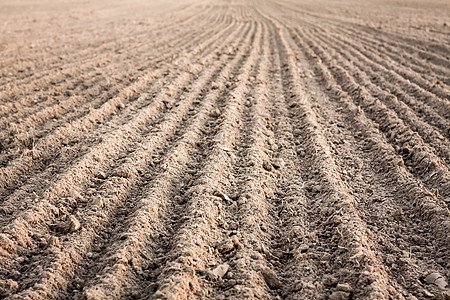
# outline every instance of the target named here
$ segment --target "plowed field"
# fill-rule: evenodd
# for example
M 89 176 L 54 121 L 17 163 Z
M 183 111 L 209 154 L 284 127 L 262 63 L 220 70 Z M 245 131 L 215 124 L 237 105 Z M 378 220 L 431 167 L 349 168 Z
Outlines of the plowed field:
M 295 0 L 81 1 L 0 0 L 0 298 L 11 299 L 333 299 L 450 299 L 450 129 L 450 5 L 448 1 L 384 0 L 369 1 Z

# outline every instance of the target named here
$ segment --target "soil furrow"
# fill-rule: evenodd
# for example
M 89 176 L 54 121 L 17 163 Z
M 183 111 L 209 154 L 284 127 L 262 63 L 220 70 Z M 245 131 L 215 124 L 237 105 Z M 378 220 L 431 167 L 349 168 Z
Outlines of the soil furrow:
M 344 27 L 348 30 L 350 30 L 356 35 L 364 35 L 368 36 L 372 39 L 391 45 L 396 48 L 399 48 L 428 63 L 432 63 L 443 70 L 448 68 L 450 58 L 447 53 L 444 55 L 431 51 L 424 51 L 423 48 L 416 46 L 420 43 L 428 43 L 418 38 L 406 43 L 398 41 L 402 38 L 397 35 L 389 35 L 389 33 L 383 32 L 370 26 L 355 23 L 341 20 L 335 17 L 329 17 L 315 13 L 306 12 L 305 16 L 308 16 L 316 22 L 323 23 L 328 23 L 334 27 Z M 445 70 L 442 74 L 446 74 Z
M 165 120 L 160 124 L 153 126 L 154 128 L 147 137 L 143 138 L 144 142 L 140 149 L 128 154 L 122 156 L 134 158 L 134 159 L 126 158 L 126 164 L 119 166 L 114 166 L 112 170 L 108 171 L 112 177 L 116 177 L 114 181 L 103 184 L 103 188 L 98 188 L 98 190 L 111 190 L 110 184 L 114 184 L 115 188 L 107 195 L 102 195 L 102 199 L 88 197 L 82 201 L 79 198 L 74 201 L 83 202 L 87 201 L 93 204 L 87 208 L 85 212 L 74 203 L 71 214 L 81 214 L 76 218 L 84 218 L 87 222 L 81 222 L 81 226 L 85 228 L 75 240 L 65 238 L 58 235 L 48 238 L 51 240 L 55 238 L 63 242 L 68 245 L 75 245 L 73 248 L 69 247 L 64 247 L 68 252 L 60 252 L 56 248 L 51 251 L 51 255 L 57 257 L 52 265 L 43 271 L 41 270 L 42 275 L 37 274 L 33 275 L 43 276 L 42 280 L 46 284 L 32 283 L 36 280 L 30 280 L 34 287 L 29 290 L 23 291 L 23 295 L 31 294 L 37 296 L 44 290 L 51 293 L 46 296 L 51 297 L 52 286 L 58 289 L 65 285 L 66 276 L 61 275 L 67 272 L 73 272 L 73 263 L 69 257 L 80 257 L 79 251 L 86 251 L 90 248 L 90 243 L 83 243 L 88 240 L 92 240 L 98 230 L 95 230 L 97 226 L 101 226 L 106 220 L 107 215 L 112 213 L 129 191 L 129 190 L 138 179 L 139 175 L 154 158 L 152 155 L 161 144 L 176 132 L 177 123 L 183 121 L 183 117 L 190 109 L 194 100 L 199 95 L 191 92 L 188 97 L 179 101 L 179 104 L 171 111 L 163 115 Z M 199 93 L 217 68 L 212 68 L 200 76 L 194 87 L 198 94 Z M 64 218 L 69 218 L 69 214 L 62 214 L 54 220 L 49 220 L 45 222 L 58 223 L 58 219 L 64 224 Z M 138 124 L 144 123 L 140 120 L 141 113 L 132 121 Z M 230 35 L 227 39 L 232 39 L 234 35 Z M 44 274 L 55 274 L 49 277 Z M 161 98 L 168 98 L 164 94 Z M 223 62 L 219 61 L 217 67 Z M 117 137 L 117 132 L 112 136 Z M 101 204 L 95 204 L 101 200 Z M 147 114 L 152 115 L 150 110 Z M 121 176 L 127 179 L 120 179 Z M 101 211 L 96 210 L 102 207 Z M 51 223 L 48 227 L 52 228 Z M 38 256 L 35 252 L 34 257 Z M 63 270 L 59 269 L 64 266 Z M 47 251 L 43 253 L 47 255 Z M 122 148 L 127 148 L 122 145 Z
M 377 0 L 371 1 L 343 0 L 185 0 L 98 0 L 94 1 L 40 0 L 0 1 L 0 299 L 312 299 L 347 300 L 357 299 L 442 300 L 450 297 L 450 103 L 449 42 L 450 6 L 443 0 Z
M 403 157 L 395 151 L 393 146 L 388 143 L 388 138 L 381 134 L 373 121 L 368 121 L 368 117 L 364 114 L 361 111 L 353 101 L 349 94 L 342 90 L 342 87 L 333 80 L 333 77 L 326 68 L 322 64 L 318 63 L 317 56 L 306 44 L 301 44 L 305 47 L 300 47 L 311 62 L 320 79 L 330 95 L 344 106 L 347 118 L 352 118 L 357 121 L 365 137 L 363 150 L 370 150 L 375 157 L 372 158 L 375 163 L 380 164 L 379 169 L 390 174 L 384 176 L 394 185 L 400 185 L 401 189 L 395 191 L 404 197 L 407 195 L 406 199 L 401 197 L 398 199 L 403 199 L 401 203 L 414 211 L 410 216 L 412 218 L 418 216 L 423 219 L 429 231 L 433 233 L 439 242 L 441 247 L 448 241 L 447 229 L 441 230 L 442 227 L 448 228 L 449 224 L 448 217 L 448 210 L 443 202 L 447 201 L 448 197 L 442 197 L 442 200 L 438 199 L 439 194 L 431 193 L 407 171 L 403 161 Z M 355 121 L 349 124 L 355 125 Z M 432 220 L 431 224 L 427 223 Z
M 277 148 L 273 132 L 274 126 L 268 108 L 270 106 L 267 87 L 269 80 L 268 70 L 269 66 L 269 43 L 271 31 L 266 22 L 261 22 L 265 31 L 259 53 L 261 60 L 251 73 L 252 85 L 245 97 L 243 116 L 244 126 L 239 138 L 237 156 L 238 160 L 233 172 L 234 183 L 230 195 L 232 195 L 233 203 L 228 203 L 222 227 L 226 237 L 234 243 L 234 249 L 225 249 L 219 248 L 220 260 L 221 265 L 228 265 L 230 270 L 222 277 L 212 278 L 219 282 L 211 297 L 216 299 L 271 298 L 278 295 L 279 285 L 266 280 L 267 274 L 273 274 L 274 267 L 269 263 L 266 240 L 273 229 L 273 220 L 268 212 L 273 209 L 274 188 L 282 162 L 274 158 Z
M 217 263 L 213 248 L 214 242 L 221 242 L 222 236 L 219 227 L 218 220 L 222 215 L 223 205 L 222 198 L 216 194 L 226 195 L 230 183 L 230 169 L 234 159 L 233 150 L 235 144 L 238 140 L 237 136 L 241 128 L 240 120 L 242 112 L 243 99 L 248 87 L 249 75 L 254 64 L 257 60 L 258 45 L 262 34 L 261 24 L 256 22 L 257 30 L 253 38 L 251 52 L 248 59 L 242 67 L 235 81 L 235 87 L 225 99 L 225 107 L 221 113 L 220 127 L 212 140 L 213 144 L 209 148 L 206 159 L 193 184 L 184 196 L 187 200 L 186 207 L 187 215 L 183 223 L 178 226 L 176 231 L 169 243 L 167 251 L 164 255 L 167 259 L 162 262 L 160 269 L 156 273 L 158 290 L 153 294 L 152 298 L 178 298 L 207 297 L 210 290 L 206 288 L 207 282 L 206 274 L 200 275 L 197 270 L 207 270 L 209 265 Z M 180 264 L 187 265 L 183 268 L 179 268 Z M 210 212 L 206 216 L 205 209 Z
M 41 72 L 35 70 L 32 76 L 28 76 L 22 80 L 15 80 L 10 84 L 5 86 L 5 90 L 2 96 L 3 102 L 9 102 L 9 108 L 12 104 L 11 101 L 16 100 L 17 95 L 20 91 L 22 97 L 35 92 L 49 84 L 60 85 L 64 80 L 61 76 L 60 70 L 75 76 L 93 70 L 95 71 L 96 67 L 105 65 L 114 61 L 121 61 L 120 56 L 129 56 L 129 53 L 139 49 L 139 46 L 133 45 L 133 47 L 127 46 L 127 51 L 123 51 L 123 45 L 120 49 L 113 51 L 108 51 L 100 49 L 101 60 L 97 51 L 92 52 L 88 52 L 92 57 L 79 60 L 72 63 L 66 62 L 69 60 L 65 58 L 61 59 L 63 67 L 54 66 L 45 64 L 45 69 L 41 70 Z M 161 47 L 165 45 L 165 43 L 156 44 Z M 127 43 L 129 45 L 131 41 L 135 42 L 134 38 Z M 110 53 L 105 55 L 104 52 Z
M 413 72 L 419 73 L 421 76 L 426 78 L 438 86 L 441 84 L 439 80 L 448 88 L 450 84 L 450 77 L 449 79 L 444 69 L 438 68 L 430 68 L 429 64 L 417 59 L 410 55 L 400 52 L 393 47 L 385 43 L 370 38 L 370 36 L 364 36 L 360 34 L 356 35 L 351 31 L 345 28 L 341 28 L 341 33 L 350 37 L 355 40 L 358 40 L 364 45 L 371 48 L 376 47 L 379 52 L 385 56 L 390 58 L 390 62 L 400 64 L 404 67 Z
M 439 224 L 448 229 L 448 210 L 441 210 L 431 199 L 429 192 L 421 187 L 412 176 L 408 175 L 397 162 L 400 158 L 390 146 L 386 147 L 383 137 L 375 130 L 369 124 L 362 114 L 353 114 L 352 110 L 356 109 L 355 105 L 350 102 L 340 105 L 342 94 L 334 94 L 338 91 L 329 89 L 330 100 L 325 96 L 319 94 L 315 97 L 321 102 L 316 111 L 323 115 L 322 120 L 330 123 L 328 137 L 335 151 L 344 157 L 353 158 L 339 160 L 340 169 L 345 171 L 343 178 L 353 194 L 358 195 L 356 202 L 362 218 L 366 221 L 374 235 L 373 241 L 388 273 L 391 281 L 396 281 L 396 290 L 406 296 L 415 296 L 420 297 L 427 294 L 427 289 L 431 288 L 416 280 L 432 269 L 446 274 L 447 263 L 439 257 L 447 255 L 442 247 L 448 240 L 448 235 L 433 224 Z M 438 243 L 432 245 L 425 242 L 431 238 Z M 314 90 L 313 84 L 308 83 L 309 87 Z M 435 259 L 433 253 L 439 253 Z M 365 186 L 362 192 L 360 186 Z M 426 204 L 420 204 L 423 200 Z
M 364 40 L 368 42 L 368 47 L 372 47 L 378 43 L 379 43 L 381 47 L 378 47 L 381 52 L 384 48 L 388 49 L 392 47 L 391 49 L 397 49 L 396 52 L 400 50 L 393 40 L 383 40 L 380 35 L 375 36 L 371 33 L 366 32 L 366 30 L 358 30 L 354 28 L 356 24 L 343 23 L 335 20 L 331 21 L 320 17 L 316 15 L 308 23 L 313 24 L 320 27 L 324 25 L 322 24 L 327 24 L 329 29 L 335 31 L 336 29 L 343 33 L 344 35 L 352 37 L 357 40 Z M 431 70 L 441 76 L 443 76 L 442 79 L 448 82 L 449 78 L 445 67 L 440 66 L 436 65 L 431 67 L 428 60 L 422 57 L 416 55 L 417 51 L 413 50 L 408 53 L 404 51 L 399 52 L 403 54 L 403 56 L 407 56 L 409 60 L 408 64 L 428 66 L 423 69 L 426 70 Z M 320 25 L 314 21 L 319 19 L 320 19 L 324 22 L 320 22 Z M 387 53 L 392 55 L 396 53 L 394 53 Z
M 219 97 L 224 94 L 225 85 L 236 63 L 240 64 L 242 57 L 238 56 L 232 62 L 223 69 L 215 82 L 220 88 L 212 91 L 201 101 L 202 109 L 186 130 L 184 135 L 176 143 L 175 147 L 171 149 L 161 161 L 156 175 L 140 194 L 139 200 L 133 213 L 131 214 L 125 230 L 114 231 L 114 235 L 106 240 L 118 241 L 108 250 L 107 254 L 98 254 L 108 268 L 100 267 L 101 275 L 95 274 L 96 279 L 92 287 L 89 280 L 84 294 L 89 298 L 102 298 L 107 294 L 119 299 L 124 294 L 140 293 L 139 288 L 128 288 L 136 285 L 136 281 L 147 281 L 150 276 L 144 271 L 152 268 L 151 263 L 159 249 L 156 245 L 156 240 L 162 237 L 168 238 L 170 223 L 168 218 L 178 206 L 182 207 L 186 200 L 181 197 L 183 191 L 187 189 L 192 178 L 192 169 L 198 166 L 202 156 L 199 150 L 204 148 L 200 146 L 208 138 L 217 117 L 214 111 Z M 124 259 L 128 257 L 146 257 L 147 260 L 135 260 L 131 263 L 124 264 Z M 125 275 L 118 278 L 114 275 L 118 272 Z M 126 236 L 127 238 L 120 240 L 116 236 Z M 176 181 L 182 179 L 182 183 L 177 185 Z
M 166 106 L 165 102 L 171 103 L 170 99 L 176 91 L 183 87 L 183 82 L 186 84 L 191 76 L 189 72 L 183 72 L 166 87 L 171 93 L 164 92 L 154 99 L 152 99 L 151 105 L 144 107 L 139 112 L 125 128 L 114 131 L 107 137 L 103 139 L 102 143 L 92 149 L 74 166 L 65 172 L 52 187 L 43 193 L 42 200 L 32 211 L 36 210 L 33 220 L 28 220 L 35 223 L 45 217 L 45 214 L 39 215 L 37 211 L 45 212 L 47 206 L 53 207 L 52 202 L 57 200 L 65 196 L 71 197 L 72 192 L 78 190 L 77 186 L 82 186 L 84 182 L 97 170 L 115 155 L 119 149 L 123 149 L 129 142 L 135 138 L 141 129 L 148 125 L 150 121 L 156 117 L 155 113 Z M 14 228 L 18 229 L 20 224 L 28 222 L 20 217 L 14 216 L 15 221 L 8 225 L 8 232 Z M 210 53 L 210 60 L 216 53 Z M 202 67 L 197 67 L 200 71 Z M 30 215 L 26 213 L 23 215 Z M 17 221 L 19 223 L 14 225 Z M 89 174 L 90 176 L 84 177 Z
M 30 116 L 21 124 L 14 126 L 5 121 L 11 129 L 9 129 L 9 135 L 13 134 L 13 139 L 8 146 L 4 146 L 3 148 L 9 147 L 14 149 L 15 139 L 18 140 L 19 145 L 24 144 L 29 148 L 36 142 L 36 136 L 42 135 L 45 132 L 51 132 L 52 128 L 40 127 L 41 131 L 34 133 L 31 129 L 54 117 L 58 116 L 58 122 L 53 122 L 49 124 L 54 128 L 58 126 L 58 124 L 64 124 L 82 116 L 88 112 L 93 107 L 101 106 L 105 101 L 104 97 L 97 97 L 100 95 L 89 95 L 96 100 L 89 100 L 85 97 L 75 97 L 75 99 L 81 99 L 86 101 L 86 106 L 80 105 L 81 100 L 76 101 L 72 98 L 67 99 L 52 107 L 52 106 L 45 108 L 43 106 L 44 110 Z M 77 110 L 74 116 L 69 115 L 67 119 L 63 117 L 64 110 L 68 110 L 72 109 L 76 106 Z M 231 28 L 231 24 L 220 31 L 221 32 L 225 32 Z M 13 157 L 6 152 L 7 159 L 12 161 Z M 99 92 L 107 94 L 111 92 L 107 90 Z M 207 32 L 206 36 L 211 36 L 212 32 Z M 164 60 L 164 58 L 158 60 L 160 64 Z M 14 116 L 13 120 L 21 117 L 19 116 Z M 191 47 L 195 45 L 195 42 L 190 44 Z M 128 74 L 128 77 L 137 75 Z M 170 53 L 166 58 L 171 57 Z M 96 86 L 92 89 L 99 89 Z M 78 109 L 82 112 L 77 113 Z M 4 161 L 6 159 L 1 159 L 0 161 Z M 186 51 L 192 51 L 192 47 L 191 49 Z M 117 84 L 114 88 L 118 88 Z
M 414 73 L 412 74 L 395 67 L 391 64 L 387 65 L 382 57 L 377 53 L 368 49 L 364 49 L 360 46 L 353 43 L 350 43 L 346 37 L 340 36 L 339 38 L 345 45 L 345 49 L 354 49 L 349 51 L 354 55 L 362 60 L 376 72 L 379 74 L 385 74 L 386 78 L 389 82 L 393 82 L 397 81 L 404 90 L 411 95 L 420 96 L 420 99 L 439 113 L 448 119 L 450 116 L 446 113 L 450 108 L 448 101 L 450 95 L 448 91 L 433 91 L 433 89 L 428 82 L 422 79 Z M 392 83 L 391 86 L 395 86 Z
M 95 55 L 91 59 L 81 58 L 83 59 L 70 64 L 65 58 L 60 59 L 65 63 L 64 65 L 64 69 L 66 73 L 70 70 L 79 70 L 79 61 L 83 61 L 85 68 L 87 67 L 92 68 L 98 65 L 109 63 L 114 60 L 119 62 L 124 60 L 119 58 L 122 56 L 129 56 L 131 51 L 139 50 L 142 46 L 147 47 L 151 45 L 153 49 L 155 45 L 147 44 L 137 44 L 135 43 L 141 41 L 143 37 L 153 38 L 153 44 L 155 44 L 159 47 L 167 47 L 168 44 L 178 41 L 184 42 L 185 43 L 190 41 L 190 39 L 179 39 L 187 34 L 182 32 L 176 34 L 163 36 L 169 30 L 174 30 L 180 27 L 184 27 L 182 22 L 179 27 L 175 24 L 170 26 L 163 26 L 159 32 L 152 32 L 152 36 L 148 34 L 148 31 L 144 31 L 141 36 L 134 36 L 129 40 L 134 42 L 131 47 L 129 42 L 116 41 L 116 43 L 123 46 L 116 51 L 113 51 L 118 53 L 110 53 L 106 56 L 102 55 L 102 60 L 99 61 L 97 50 L 101 53 L 106 51 L 99 49 L 87 53 Z M 50 82 L 59 83 L 58 77 L 56 77 L 47 79 L 43 74 L 43 78 L 29 77 L 27 79 L 31 85 L 30 89 L 34 88 L 33 86 L 40 81 L 44 84 L 48 84 Z M 188 20 L 200 19 L 196 21 L 200 23 L 200 27 L 209 24 L 208 19 L 199 15 L 194 19 L 189 18 Z M 50 66 L 47 62 L 45 65 L 46 69 L 51 71 L 58 68 Z M 25 82 L 21 82 L 21 92 L 23 91 Z M 50 71 L 48 76 L 58 76 L 59 74 L 52 75 Z M 9 91 L 7 95 L 11 94 L 14 91 Z M 87 72 L 83 68 L 80 72 Z M 126 51 L 125 51 L 124 45 L 126 45 Z M 144 53 L 141 48 L 141 54 Z M 20 83 L 16 81 L 16 84 Z
M 359 26 L 358 28 L 353 30 L 356 33 L 361 29 L 366 32 L 372 37 L 389 44 L 396 48 L 400 48 L 421 59 L 438 67 L 440 67 L 444 70 L 449 67 L 450 62 L 449 61 L 448 52 L 446 57 L 438 53 L 429 51 L 425 51 L 417 47 L 418 39 L 411 42 L 406 43 L 399 42 L 399 37 L 387 39 L 385 34 L 378 34 L 374 35 L 373 33 L 367 31 L 367 28 Z
M 368 68 L 359 63 L 354 62 L 359 68 L 369 74 L 370 74 L 370 80 L 376 85 L 395 96 L 400 100 L 410 107 L 415 113 L 424 118 L 426 118 L 426 121 L 437 128 L 446 138 L 449 138 L 450 130 L 449 125 L 450 127 L 449 121 L 444 118 L 440 113 L 435 111 L 425 103 L 416 100 L 415 96 L 408 95 L 403 88 L 393 84 L 390 82 L 390 78 L 382 78 L 381 76 L 377 76 L 374 74 L 380 74 L 377 72 L 383 72 L 383 70 L 372 65 L 372 68 Z M 363 57 L 361 61 L 367 61 L 369 65 L 372 63 Z M 358 57 L 361 57 L 356 53 L 352 53 Z
M 317 246 L 319 242 L 318 236 L 321 228 L 316 228 L 309 217 L 311 206 L 306 195 L 305 182 L 302 177 L 302 163 L 301 158 L 305 152 L 297 152 L 298 137 L 293 134 L 300 132 L 292 118 L 296 116 L 289 112 L 298 104 L 290 101 L 285 96 L 285 86 L 290 86 L 280 60 L 283 53 L 276 44 L 280 43 L 273 40 L 272 51 L 272 60 L 271 79 L 269 86 L 273 100 L 271 114 L 275 124 L 274 137 L 278 150 L 277 157 L 280 161 L 279 176 L 275 190 L 275 205 L 269 212 L 274 221 L 269 243 L 266 247 L 265 252 L 270 253 L 269 260 L 274 263 L 276 273 L 282 283 L 280 294 L 284 299 L 324 299 L 334 286 L 327 283 L 328 278 L 336 278 L 334 284 L 342 279 L 333 273 L 339 272 L 339 268 L 333 272 L 324 270 L 322 261 L 329 260 L 333 252 L 327 247 Z
M 8 166 L 2 169 L 5 179 L 5 188 L 11 185 L 17 185 L 17 180 L 26 169 L 37 166 L 38 161 L 49 161 L 49 157 L 45 156 L 46 154 L 51 155 L 55 152 L 48 152 L 45 146 L 51 144 L 54 150 L 58 145 L 54 140 L 58 138 L 61 144 L 70 144 L 71 141 L 79 139 L 80 132 L 74 132 L 75 136 L 71 135 L 65 136 L 62 132 L 73 124 L 78 125 L 83 129 L 88 132 L 91 127 L 95 126 L 98 122 L 103 123 L 107 122 L 109 118 L 115 115 L 113 111 L 120 111 L 121 107 L 133 100 L 133 96 L 131 95 L 121 99 L 121 97 L 128 92 L 136 93 L 136 87 L 143 89 L 152 82 L 144 77 L 146 82 L 143 84 L 138 81 L 134 83 L 129 87 L 125 88 L 125 90 L 120 92 L 119 96 L 113 98 L 104 103 L 97 109 L 90 109 L 88 113 L 64 128 L 59 128 L 54 132 L 38 141 L 34 144 L 32 149 L 25 149 L 15 161 L 10 162 Z M 215 36 L 212 36 L 203 43 L 195 47 L 198 50 L 192 51 L 178 63 L 180 67 L 191 57 L 198 52 L 202 53 L 209 45 L 213 43 Z M 159 81 L 163 82 L 166 70 L 161 68 L 154 73 L 153 77 L 157 77 Z M 32 157 L 24 160 L 23 156 L 32 155 Z M 102 118 L 103 110 L 106 110 L 107 115 Z M 111 105 L 111 102 L 118 102 L 114 105 Z M 158 84 L 155 84 L 154 88 L 158 88 Z M 39 152 L 42 147 L 42 154 Z M 167 93 L 171 93 L 169 88 Z
M 443 121 L 443 131 L 448 133 L 444 137 L 437 132 L 437 128 L 430 126 L 417 116 L 414 113 L 410 107 L 397 100 L 396 97 L 380 87 L 372 83 L 372 81 L 376 73 L 367 71 L 365 67 L 357 62 L 351 64 L 347 63 L 351 55 L 346 53 L 343 50 L 330 46 L 327 49 L 331 56 L 335 58 L 346 70 L 354 76 L 356 80 L 366 87 L 369 92 L 374 96 L 378 98 L 397 114 L 411 129 L 419 133 L 424 140 L 433 148 L 436 149 L 437 154 L 441 157 L 448 166 L 450 161 L 450 145 L 447 139 L 450 132 L 450 124 L 449 121 L 446 129 L 445 124 Z M 386 83 L 385 80 L 376 79 L 376 83 Z M 308 34 L 309 38 L 313 39 L 313 35 Z M 327 42 L 320 38 L 321 43 L 325 43 Z M 354 69 L 353 66 L 357 67 L 359 71 Z
M 352 31 L 345 27 L 335 28 L 335 25 L 327 24 L 329 25 L 318 24 L 312 20 L 309 21 L 301 20 L 310 26 L 320 30 L 325 34 L 329 33 L 336 38 L 344 39 L 349 45 L 357 43 L 371 58 L 376 60 L 378 56 L 377 62 L 390 70 L 395 70 L 398 75 L 412 81 L 420 86 L 424 89 L 440 98 L 445 99 L 449 98 L 448 87 L 448 83 L 449 79 L 444 69 L 437 68 L 431 69 L 428 63 L 425 68 L 420 68 L 421 62 L 416 59 L 412 56 L 408 56 L 403 53 L 397 53 L 387 44 L 370 38 L 370 36 L 366 38 L 359 34 L 357 35 Z M 371 53 L 376 55 L 372 57 Z
M 356 291 L 355 297 L 380 298 L 387 298 L 392 285 L 380 260 L 376 255 L 367 225 L 360 217 L 356 209 L 355 199 L 342 183 L 331 149 L 322 132 L 323 131 L 311 106 L 311 100 L 302 88 L 300 77 L 296 70 L 295 54 L 285 38 L 290 31 L 275 23 L 279 31 L 280 61 L 282 66 L 283 90 L 290 105 L 294 105 L 289 113 L 296 116 L 290 118 L 297 129 L 293 132 L 295 139 L 302 142 L 297 143 L 297 152 L 301 160 L 302 169 L 309 209 L 309 223 L 319 227 L 316 237 L 323 248 L 324 255 L 332 253 L 338 258 L 330 263 L 340 270 L 340 279 L 351 286 L 364 285 L 361 289 Z
M 144 28 L 136 32 L 135 27 L 123 23 L 123 27 L 128 28 L 129 32 L 125 32 L 121 41 L 114 38 L 110 38 L 93 42 L 91 37 L 86 37 L 86 44 L 81 44 L 80 39 L 76 36 L 71 36 L 66 38 L 79 43 L 70 47 L 80 49 L 80 52 L 74 53 L 59 53 L 52 51 L 53 57 L 48 57 L 48 52 L 47 48 L 42 55 L 43 59 L 47 58 L 53 59 L 50 61 L 42 60 L 39 65 L 39 57 L 25 58 L 20 58 L 22 62 L 4 62 L 10 65 L 15 63 L 18 74 L 9 75 L 21 80 L 20 74 L 24 74 L 23 79 L 31 77 L 24 72 L 27 68 L 33 68 L 33 76 L 40 68 L 53 69 L 63 66 L 66 68 L 72 64 L 95 59 L 96 58 L 88 55 L 97 55 L 97 53 L 110 52 L 114 52 L 123 50 L 123 45 L 129 44 L 129 42 L 141 39 L 148 35 L 149 30 Z M 168 24 L 160 24 L 155 28 L 150 28 L 154 37 L 162 36 L 162 33 L 182 27 L 196 19 L 204 20 L 201 15 L 195 13 L 191 16 Z M 102 38 L 106 36 L 111 36 L 111 32 L 100 32 L 96 31 L 96 34 Z M 30 66 L 23 66 L 23 62 L 27 60 L 32 60 Z M 57 49 L 63 48 L 60 45 L 55 43 L 52 46 Z M 40 42 L 34 41 L 36 49 L 43 49 L 36 44 Z M 205 11 L 206 18 L 210 16 L 211 11 Z M 146 20 L 139 22 L 141 25 L 146 25 Z M 172 34 L 169 38 L 173 39 L 178 36 Z M 3 75 L 7 73 L 15 70 L 6 70 Z M 61 43 L 67 43 L 67 40 L 62 40 Z M 2 82 L 4 85 L 8 82 Z M 65 56 L 69 56 L 67 59 Z
M 68 69 L 68 65 L 65 65 L 64 73 L 57 73 L 50 78 L 45 78 L 41 81 L 43 85 L 47 85 L 50 83 L 53 85 L 63 93 L 70 91 L 70 87 L 71 82 L 67 82 L 67 88 L 63 83 L 67 80 L 62 75 L 74 77 L 78 74 L 85 74 L 88 69 L 92 69 L 93 74 L 99 73 L 99 67 L 106 67 L 113 68 L 114 64 L 121 63 L 122 65 L 126 57 L 136 57 L 142 56 L 142 53 L 148 52 L 149 48 L 145 48 L 150 46 L 154 54 L 152 59 L 149 60 L 147 56 L 143 62 L 137 61 L 137 68 L 144 70 L 146 65 L 151 67 L 151 63 L 156 60 L 161 61 L 171 57 L 174 53 L 167 53 L 165 56 L 161 57 L 156 50 L 160 50 L 162 52 L 169 52 L 168 46 L 176 48 L 193 42 L 192 39 L 198 39 L 199 34 L 191 33 L 193 38 L 186 38 L 185 33 L 181 33 L 181 34 L 167 41 L 159 40 L 156 48 L 152 45 L 145 44 L 141 45 L 140 53 L 135 53 L 128 47 L 127 51 L 120 51 L 119 56 L 105 56 L 100 59 L 98 57 L 94 57 L 90 63 L 84 60 L 81 69 L 78 63 L 74 63 L 74 67 Z M 22 98 L 18 99 L 10 98 L 12 102 L 8 105 L 3 107 L 2 110 L 5 115 L 9 115 L 12 110 L 19 112 L 23 112 L 23 108 L 35 109 L 38 102 L 39 104 L 39 97 L 25 97 L 27 96 L 22 94 L 25 88 L 22 83 L 21 88 Z M 35 78 L 31 78 L 32 82 L 29 90 L 36 90 L 36 83 L 38 82 Z M 178 42 L 178 44 L 172 45 L 172 41 Z M 134 77 L 131 73 L 126 77 Z M 107 79 L 107 77 L 102 75 L 103 80 Z M 55 96 L 50 99 L 56 101 Z M 15 93 L 13 89 L 9 94 Z M 121 57 L 122 53 L 125 57 Z
M 376 99 L 362 86 L 357 84 L 354 78 L 323 50 L 321 46 L 303 36 L 301 40 L 296 33 L 291 32 L 300 47 L 310 47 L 316 52 L 315 56 L 321 60 L 328 69 L 334 80 L 342 87 L 343 91 L 347 92 L 361 109 L 373 120 L 378 124 L 379 128 L 390 142 L 398 148 L 398 152 L 402 154 L 405 165 L 409 167 L 409 170 L 419 178 L 433 191 L 437 190 L 443 198 L 447 198 L 450 194 L 450 182 L 446 179 L 449 178 L 448 169 L 426 144 L 418 134 L 413 132 L 409 127 L 404 125 L 403 121 L 393 112 L 377 99 Z

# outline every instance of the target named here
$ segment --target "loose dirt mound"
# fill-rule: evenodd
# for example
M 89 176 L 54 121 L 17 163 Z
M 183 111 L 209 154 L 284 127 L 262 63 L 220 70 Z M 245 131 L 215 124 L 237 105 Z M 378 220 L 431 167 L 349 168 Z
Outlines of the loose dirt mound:
M 358 1 L 226 1 L 142 1 L 86 3 L 23 1 L 0 5 L 0 269 L 0 297 L 11 299 L 269 299 L 449 299 L 450 259 L 450 70 L 450 8 L 447 2 L 377 1 L 363 5 Z

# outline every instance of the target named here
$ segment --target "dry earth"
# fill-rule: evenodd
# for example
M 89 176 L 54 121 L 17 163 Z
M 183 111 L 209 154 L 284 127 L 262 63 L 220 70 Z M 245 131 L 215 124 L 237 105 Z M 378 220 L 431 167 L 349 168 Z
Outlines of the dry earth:
M 0 298 L 14 299 L 449 299 L 450 259 L 450 59 L 450 5 L 448 1 L 386 0 L 369 1 L 295 0 L 84 1 L 17 0 L 0 2 Z

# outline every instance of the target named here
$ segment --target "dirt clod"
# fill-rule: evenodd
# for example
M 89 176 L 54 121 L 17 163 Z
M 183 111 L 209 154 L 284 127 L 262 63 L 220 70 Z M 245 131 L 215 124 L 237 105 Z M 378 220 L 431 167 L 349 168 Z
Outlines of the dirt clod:
M 8 280 L 0 280 L 0 296 L 4 296 L 5 297 L 17 291 L 19 287 L 18 283 L 15 281 L 11 279 L 6 279 Z
M 231 252 L 234 248 L 234 243 L 230 240 L 228 240 L 218 245 L 217 250 L 220 252 L 218 253 L 225 254 Z
M 63 226 L 63 232 L 65 232 L 69 233 L 74 232 L 80 229 L 81 227 L 81 225 L 79 221 L 75 216 L 71 215 L 67 218 L 67 219 Z
M 241 245 L 237 236 L 236 237 L 235 235 L 230 238 L 227 239 L 221 243 L 216 246 L 217 250 L 222 254 L 226 254 L 229 253 L 235 249 L 241 247 Z
M 443 292 L 442 292 L 436 295 L 431 299 L 433 300 L 450 300 L 450 291 L 448 290 Z
M 120 169 L 122 170 L 116 170 L 116 173 L 115 171 L 114 176 L 118 177 L 127 178 L 131 178 L 132 176 L 132 172 L 130 170 L 124 169 Z
M 274 159 L 272 163 L 272 164 L 275 169 L 280 169 L 278 168 L 284 167 L 285 164 L 283 159 L 281 158 L 276 158 L 278 159 Z
M 329 296 L 328 300 L 346 300 L 350 299 L 350 293 L 342 291 L 335 291 Z
M 338 291 L 349 292 L 349 293 L 352 292 L 353 289 L 352 288 L 348 283 L 341 283 L 337 284 L 336 288 Z
M 48 241 L 48 246 L 50 247 L 54 247 L 52 246 L 56 247 L 60 245 L 60 242 L 58 237 L 57 237 L 51 236 L 53 237 L 50 237 Z
M 233 202 L 231 198 L 227 195 L 224 193 L 219 191 L 215 191 L 212 195 L 220 198 L 225 201 L 230 202 L 230 203 Z
M 99 172 L 96 177 L 100 179 L 107 179 L 107 174 L 104 172 Z
M 338 278 L 337 278 L 334 276 L 327 274 L 325 274 L 324 279 L 323 281 L 325 285 L 330 286 L 336 286 L 338 282 Z

